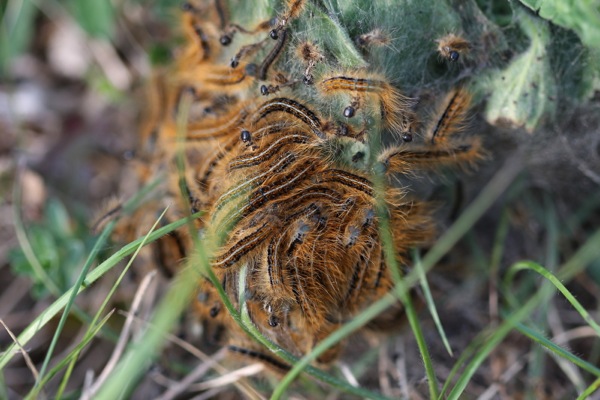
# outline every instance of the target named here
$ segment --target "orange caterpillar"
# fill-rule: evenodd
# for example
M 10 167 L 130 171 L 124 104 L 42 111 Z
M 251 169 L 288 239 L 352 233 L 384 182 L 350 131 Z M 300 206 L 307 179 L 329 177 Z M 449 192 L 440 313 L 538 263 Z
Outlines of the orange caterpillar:
M 202 90 L 209 90 L 233 92 L 238 92 L 247 89 L 253 82 L 252 77 L 248 75 L 245 69 L 245 65 L 239 65 L 236 69 L 229 66 L 199 65 L 194 68 L 190 68 L 188 72 L 181 74 L 181 79 L 187 82 L 193 82 L 194 87 L 202 87 Z
M 464 165 L 480 158 L 481 150 L 478 140 L 456 140 L 466 124 L 471 97 L 463 87 L 450 92 L 422 134 L 426 140 L 420 144 L 411 142 L 419 124 L 412 99 L 404 95 L 383 76 L 358 69 L 318 75 L 315 65 L 324 61 L 326 52 L 307 40 L 290 50 L 288 36 L 293 30 L 292 22 L 305 10 L 305 0 L 291 0 L 275 22 L 247 30 L 229 21 L 229 14 L 222 1 L 185 3 L 182 24 L 187 41 L 174 67 L 166 72 L 152 98 L 154 114 L 148 120 L 140 140 L 154 143 L 141 158 L 147 163 L 140 181 L 150 180 L 158 171 L 167 171 L 168 181 L 163 190 L 163 201 L 177 203 L 168 216 L 173 219 L 204 209 L 205 215 L 194 223 L 206 236 L 223 238 L 211 259 L 211 267 L 230 300 L 239 308 L 239 298 L 243 298 L 255 327 L 272 341 L 300 358 L 312 350 L 320 341 L 386 293 L 395 285 L 381 244 L 372 172 L 385 172 L 386 176 L 404 175 L 442 165 Z M 248 338 L 225 310 L 215 285 L 201 277 L 194 308 L 204 327 L 204 340 L 227 346 L 233 355 L 259 360 L 279 371 L 288 369 L 286 363 Z M 382 194 L 389 216 L 396 261 L 401 266 L 410 265 L 409 248 L 427 244 L 435 234 L 427 203 L 410 198 L 409 189 L 388 187 Z M 278 63 L 287 62 L 295 56 L 300 59 L 305 86 L 303 92 L 288 84 L 283 95 L 267 99 L 256 90 Z M 194 251 L 187 229 L 157 241 L 156 263 L 167 271 L 174 271 L 180 261 Z M 404 142 L 375 155 L 368 155 L 370 132 L 383 129 L 401 134 Z M 334 95 L 349 101 L 342 113 L 348 123 L 339 122 L 340 112 L 324 106 Z M 180 192 L 182 184 L 175 161 L 177 144 L 182 144 L 185 167 L 183 199 Z M 336 359 L 344 345 L 339 344 L 320 356 L 318 362 L 326 366 Z M 276 39 L 275 45 L 266 46 L 268 37 Z M 149 214 L 145 208 L 136 217 L 143 218 Z M 234 40 L 234 32 L 245 33 Z M 380 36 L 380 31 L 373 31 L 370 36 Z M 133 229 L 144 229 L 132 222 Z M 246 285 L 239 289 L 241 278 Z
M 286 11 L 279 16 L 278 21 L 277 27 L 270 32 L 270 37 L 275 40 L 277 40 L 281 31 L 286 27 L 286 25 L 299 16 L 304 9 L 306 4 L 306 0 L 287 0 Z
M 182 30 L 188 42 L 182 51 L 178 58 L 178 63 L 184 68 L 188 65 L 192 65 L 198 62 L 207 62 L 218 57 L 218 40 L 216 40 L 219 29 L 214 23 L 210 22 L 215 20 L 216 8 L 203 6 L 196 2 L 189 1 L 182 4 L 182 9 L 184 12 L 182 15 Z
M 469 53 L 471 46 L 469 42 L 465 39 L 460 36 L 450 33 L 437 40 L 436 41 L 438 45 L 438 51 L 441 57 L 450 61 L 455 62 L 459 60 L 461 53 L 463 56 Z
M 416 115 L 412 109 L 413 101 L 379 76 L 360 71 L 355 73 L 342 75 L 332 74 L 323 78 L 317 85 L 322 95 L 326 97 L 342 93 L 351 95 L 352 101 L 343 111 L 343 115 L 347 118 L 353 118 L 357 110 L 371 104 L 381 116 L 384 126 L 397 133 L 410 134 L 416 121 Z
M 467 141 L 457 141 L 456 137 L 460 135 L 467 125 L 468 113 L 471 102 L 471 95 L 463 88 L 459 87 L 451 91 L 445 98 L 425 134 L 426 145 L 406 147 L 400 146 L 389 148 L 379 156 L 379 161 L 384 165 L 386 173 L 411 174 L 420 169 L 431 169 L 446 165 L 464 165 L 479 160 L 482 156 L 481 142 L 476 138 L 471 138 Z

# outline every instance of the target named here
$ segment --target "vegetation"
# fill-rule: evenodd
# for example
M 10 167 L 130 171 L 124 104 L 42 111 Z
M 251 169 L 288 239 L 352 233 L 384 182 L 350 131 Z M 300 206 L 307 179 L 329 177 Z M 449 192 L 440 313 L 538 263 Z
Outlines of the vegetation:
M 412 269 L 394 283 L 392 292 L 371 303 L 300 358 L 273 343 L 251 320 L 245 299 L 222 299 L 241 332 L 293 367 L 278 380 L 260 365 L 240 368 L 193 335 L 198 326 L 189 304 L 197 285 L 197 269 L 184 267 L 170 282 L 145 267 L 152 264 L 153 244 L 177 229 L 184 230 L 207 209 L 179 220 L 158 200 L 164 191 L 164 176 L 154 176 L 138 189 L 136 115 L 150 100 L 134 94 L 151 73 L 182 59 L 178 5 L 168 1 L 12 1 L 4 2 L 0 40 L 1 94 L 0 129 L 6 132 L 0 143 L 0 262 L 3 277 L 0 281 L 0 398 L 30 397 L 94 398 L 224 396 L 239 392 L 250 398 L 319 398 L 328 393 L 338 397 L 393 398 L 590 398 L 600 387 L 598 304 L 600 270 L 600 10 L 594 2 L 534 1 L 311 1 L 289 24 L 294 44 L 309 40 L 322 48 L 325 58 L 312 71 L 317 78 L 331 73 L 331 67 L 352 70 L 366 65 L 418 102 L 419 119 L 436 121 L 437 106 L 455 86 L 467 87 L 473 98 L 466 134 L 482 138 L 486 158 L 460 171 L 435 170 L 424 179 L 402 180 L 423 199 L 438 204 L 434 217 L 440 233 L 432 245 L 410 252 Z M 286 15 L 286 2 L 271 0 L 230 2 L 226 2 L 231 22 L 251 28 L 274 16 Z M 388 334 L 356 333 L 399 300 L 406 311 L 408 327 Z M 300 86 L 294 93 L 326 115 L 333 115 L 346 107 L 344 96 L 316 98 L 310 87 Z M 470 43 L 455 63 L 439 54 L 439 41 L 451 32 Z M 111 244 L 111 237 L 124 237 L 122 221 L 139 217 L 140 209 L 148 228 L 127 245 Z M 290 45 L 272 67 L 302 77 L 307 68 Z M 313 361 L 349 336 L 353 344 L 330 369 L 318 368 Z M 212 243 L 200 239 L 190 265 L 208 266 Z M 387 35 L 381 46 L 361 47 L 358 37 L 378 29 Z M 231 50 L 224 50 L 221 62 L 258 37 L 237 32 Z M 59 62 L 70 50 L 80 49 L 80 71 Z M 99 205 L 115 193 L 125 199 L 102 209 Z M 380 237 L 388 254 L 395 253 L 385 233 Z M 272 46 L 271 42 L 254 56 L 263 61 Z M 259 81 L 248 90 L 261 99 Z M 119 218 L 98 218 L 108 210 Z M 245 273 L 240 273 L 240 287 L 245 287 Z M 96 374 L 86 382 L 86 370 Z M 425 135 L 415 131 L 416 143 Z

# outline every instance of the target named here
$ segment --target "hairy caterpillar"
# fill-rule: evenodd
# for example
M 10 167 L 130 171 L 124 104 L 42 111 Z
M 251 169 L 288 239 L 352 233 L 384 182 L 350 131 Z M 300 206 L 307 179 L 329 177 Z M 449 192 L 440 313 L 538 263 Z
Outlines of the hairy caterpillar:
M 394 132 L 402 133 L 411 131 L 417 117 L 412 110 L 412 102 L 410 98 L 404 95 L 396 88 L 381 77 L 361 71 L 350 74 L 327 76 L 317 85 L 323 96 L 327 97 L 333 95 L 341 93 L 349 95 L 353 101 L 343 111 L 343 115 L 348 118 L 354 117 L 356 111 L 362 107 L 375 109 L 375 112 L 380 114 L 385 126 L 389 127 Z
M 242 298 L 258 331 L 296 356 L 306 355 L 324 338 L 389 291 L 394 283 L 380 234 L 379 196 L 387 211 L 396 262 L 402 266 L 410 265 L 409 248 L 426 244 L 434 237 L 434 226 L 427 202 L 413 198 L 408 187 L 393 187 L 389 178 L 385 189 L 378 195 L 373 175 L 381 174 L 384 179 L 445 165 L 466 165 L 481 157 L 481 145 L 477 139 L 457 139 L 464 131 L 471 99 L 464 86 L 453 90 L 440 102 L 439 109 L 428 121 L 420 122 L 413 98 L 401 92 L 385 74 L 360 66 L 349 68 L 328 60 L 324 44 L 294 38 L 295 22 L 310 9 L 310 1 L 288 0 L 282 13 L 252 29 L 243 28 L 223 1 L 187 2 L 183 11 L 184 33 L 187 41 L 175 64 L 162 80 L 159 93 L 164 94 L 166 111 L 151 118 L 144 132 L 156 132 L 158 146 L 149 150 L 149 170 L 167 170 L 164 199 L 177 199 L 174 216 L 190 213 L 186 207 L 207 212 L 194 222 L 198 232 L 223 238 L 211 259 L 211 268 L 229 298 L 236 306 Z M 261 361 L 277 370 L 288 370 L 285 362 L 250 340 L 225 311 L 214 283 L 200 276 L 194 310 L 206 328 L 206 339 L 225 345 L 235 355 Z M 184 232 L 159 242 L 159 262 L 171 269 L 193 252 L 192 239 Z M 269 72 L 297 62 L 289 71 L 291 83 L 304 81 L 305 85 L 282 84 L 280 97 L 266 98 L 256 89 L 263 84 L 268 95 L 277 91 L 262 83 L 278 75 Z M 389 40 L 378 28 L 357 38 L 360 46 L 388 44 Z M 182 182 L 176 167 L 176 143 L 183 146 L 186 195 L 178 193 Z M 319 357 L 318 363 L 331 364 L 344 346 L 339 344 Z M 397 140 L 383 151 L 380 136 Z M 455 41 L 451 51 L 467 51 Z M 194 93 L 181 100 L 187 87 Z M 183 127 L 179 118 L 188 107 Z M 422 142 L 413 141 L 413 136 L 425 138 Z M 242 277 L 246 286 L 237 286 Z M 383 131 L 398 135 L 380 135 Z
M 462 37 L 452 33 L 450 33 L 436 40 L 438 47 L 438 51 L 441 57 L 448 60 L 452 62 L 458 61 L 461 55 L 466 55 L 470 51 L 471 47 L 470 43 Z

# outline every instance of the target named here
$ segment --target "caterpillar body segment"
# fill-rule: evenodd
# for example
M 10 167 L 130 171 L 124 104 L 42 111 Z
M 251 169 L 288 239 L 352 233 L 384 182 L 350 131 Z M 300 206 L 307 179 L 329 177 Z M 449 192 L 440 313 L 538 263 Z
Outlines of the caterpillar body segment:
M 227 66 L 200 65 L 189 69 L 182 77 L 185 81 L 194 82 L 195 87 L 203 90 L 218 91 L 225 93 L 234 93 L 246 90 L 254 83 L 254 79 L 246 70 L 246 64 L 241 64 L 235 68 Z
M 436 117 L 432 121 L 427 131 L 427 135 L 426 139 L 433 145 L 444 145 L 451 137 L 459 134 L 467 128 L 468 120 L 468 114 L 470 107 L 472 98 L 470 93 L 463 87 L 457 87 L 448 93 L 446 97 L 439 107 Z
M 415 175 L 422 171 L 429 171 L 438 169 L 444 166 L 467 166 L 475 163 L 484 157 L 481 140 L 472 140 L 466 142 L 454 144 L 450 146 L 435 148 L 428 146 L 417 146 L 410 148 L 403 146 L 390 148 L 383 152 L 378 158 L 385 173 L 407 175 Z

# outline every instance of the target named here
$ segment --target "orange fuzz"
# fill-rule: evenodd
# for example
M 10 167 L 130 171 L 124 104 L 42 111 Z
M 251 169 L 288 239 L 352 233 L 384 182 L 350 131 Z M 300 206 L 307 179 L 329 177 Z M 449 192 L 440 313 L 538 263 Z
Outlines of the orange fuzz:
M 206 213 L 194 223 L 201 237 L 221 235 L 221 242 L 211 258 L 211 268 L 233 305 L 244 299 L 252 322 L 266 338 L 300 358 L 309 352 L 323 339 L 391 290 L 394 284 L 390 255 L 401 268 L 410 267 L 409 249 L 429 243 L 435 234 L 429 204 L 412 196 L 408 187 L 392 187 L 393 178 L 436 167 L 469 164 L 481 157 L 481 147 L 477 139 L 456 140 L 465 128 L 471 97 L 465 88 L 454 89 L 440 105 L 430 121 L 420 122 L 414 101 L 382 74 L 365 67 L 347 68 L 327 59 L 325 45 L 294 36 L 297 20 L 307 17 L 310 1 L 287 1 L 278 14 L 250 29 L 229 20 L 232 14 L 224 1 L 191 1 L 183 6 L 182 19 L 186 42 L 172 67 L 161 76 L 149 99 L 149 114 L 140 139 L 144 142 L 139 179 L 144 183 L 163 170 L 168 177 L 163 201 L 177 204 L 168 215 L 172 220 L 202 209 Z M 227 346 L 232 354 L 261 361 L 281 372 L 290 366 L 249 338 L 227 313 L 214 282 L 202 277 L 199 281 L 194 309 L 207 341 Z M 191 258 L 194 244 L 187 230 L 183 229 L 157 242 L 157 264 L 166 271 L 175 271 L 183 258 Z M 386 45 L 390 36 L 378 28 L 355 38 L 362 47 Z M 386 256 L 381 238 L 381 218 L 387 218 L 395 252 Z M 335 360 L 343 347 L 342 342 L 317 358 L 325 366 Z M 446 47 L 465 52 L 464 44 L 440 40 L 440 52 L 446 56 Z M 380 190 L 373 177 L 380 172 L 387 188 Z M 383 144 L 384 131 L 396 142 Z M 183 176 L 176 160 L 183 158 Z M 135 215 L 151 214 L 147 207 Z M 297 68 L 287 68 L 295 61 Z

